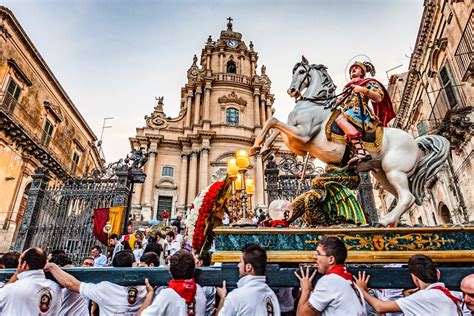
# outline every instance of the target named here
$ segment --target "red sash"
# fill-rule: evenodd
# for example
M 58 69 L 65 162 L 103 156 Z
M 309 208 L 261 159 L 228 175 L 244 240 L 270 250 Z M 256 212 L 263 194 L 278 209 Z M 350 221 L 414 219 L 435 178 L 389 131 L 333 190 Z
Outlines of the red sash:
M 354 291 L 358 299 L 361 306 L 364 306 L 363 299 L 362 295 L 359 290 L 354 283 L 353 280 L 352 274 L 348 272 L 344 264 L 338 264 L 340 265 L 336 265 L 327 271 L 326 275 L 332 274 L 336 274 L 350 282 L 350 285 Z
M 450 291 L 446 288 L 442 286 L 434 286 L 430 288 L 442 291 L 448 298 L 452 300 L 455 305 L 458 306 L 458 304 L 460 301 L 457 297 L 453 296 Z
M 185 300 L 188 307 L 188 315 L 195 315 L 195 310 L 194 305 L 195 297 L 197 289 L 197 285 L 193 279 L 188 279 L 184 280 L 170 280 L 168 284 L 169 288 L 171 288 L 181 296 Z
M 340 265 L 336 265 L 327 271 L 326 275 L 332 274 L 336 274 L 347 280 L 352 284 L 353 282 L 352 274 L 348 272 L 345 266 L 346 265 L 341 264 Z

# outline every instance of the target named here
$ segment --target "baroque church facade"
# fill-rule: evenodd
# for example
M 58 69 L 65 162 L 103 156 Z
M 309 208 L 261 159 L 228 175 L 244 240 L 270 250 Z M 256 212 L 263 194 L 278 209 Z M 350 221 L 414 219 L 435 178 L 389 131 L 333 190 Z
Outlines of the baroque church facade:
M 165 115 L 163 97 L 157 98 L 154 110 L 151 114 L 145 117 L 146 126 L 136 129 L 136 136 L 130 139 L 131 148 L 145 148 L 150 156 L 145 166 L 146 178 L 145 183 L 136 185 L 132 199 L 132 217 L 137 220 L 160 219 L 164 210 L 171 211 L 173 216 L 187 211 L 198 193 L 212 183 L 226 174 L 228 159 L 234 156 L 237 150 L 250 148 L 263 123 L 273 115 L 274 96 L 270 93 L 271 82 L 263 65 L 258 73 L 257 67 L 258 55 L 252 42 L 247 43 L 243 41 L 242 34 L 234 31 L 231 17 L 225 30 L 221 31 L 219 39 L 214 40 L 209 36 L 199 58 L 195 55 L 191 66 L 187 72 L 187 83 L 181 89 L 180 111 L 177 117 L 171 118 Z M 252 197 L 252 207 L 261 207 L 265 205 L 263 164 L 261 156 L 251 157 L 247 177 L 255 178 L 255 191 Z

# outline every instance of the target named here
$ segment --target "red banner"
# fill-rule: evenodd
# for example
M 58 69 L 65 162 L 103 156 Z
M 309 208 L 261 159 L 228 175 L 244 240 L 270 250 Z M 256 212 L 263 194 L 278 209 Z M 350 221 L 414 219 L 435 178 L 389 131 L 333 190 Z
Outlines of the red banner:
M 94 213 L 93 234 L 101 243 L 107 246 L 108 244 L 108 238 L 107 234 L 103 230 L 108 220 L 109 212 L 109 208 L 104 208 L 102 209 L 96 209 L 95 208 Z

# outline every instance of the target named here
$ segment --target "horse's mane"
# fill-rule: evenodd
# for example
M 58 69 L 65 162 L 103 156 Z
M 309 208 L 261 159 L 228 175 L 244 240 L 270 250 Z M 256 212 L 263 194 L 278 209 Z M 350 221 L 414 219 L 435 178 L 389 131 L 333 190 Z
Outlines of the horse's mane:
M 322 79 L 322 83 L 323 87 L 317 97 L 322 97 L 327 98 L 334 97 L 337 86 L 334 83 L 332 79 L 329 75 L 327 71 L 327 67 L 322 64 L 312 64 L 308 66 L 310 69 L 314 69 L 319 71 L 321 75 Z M 303 63 L 301 62 L 297 62 L 293 68 L 293 74 Z M 331 103 L 336 102 L 335 98 Z

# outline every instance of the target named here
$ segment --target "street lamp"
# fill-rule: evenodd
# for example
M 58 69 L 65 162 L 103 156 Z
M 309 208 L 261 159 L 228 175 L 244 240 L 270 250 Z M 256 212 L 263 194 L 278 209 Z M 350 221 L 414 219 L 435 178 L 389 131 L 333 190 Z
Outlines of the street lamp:
M 253 193 L 253 181 L 249 182 L 246 181 L 246 175 L 249 165 L 250 165 L 249 158 L 247 151 L 243 150 L 238 150 L 236 154 L 235 162 L 238 168 L 238 174 L 235 179 L 235 186 L 238 193 L 238 202 L 240 216 L 239 220 L 233 226 L 250 226 L 254 225 L 251 219 L 248 218 L 247 210 L 249 206 L 248 203 L 248 198 L 249 192 Z M 252 184 L 247 192 L 247 183 Z

